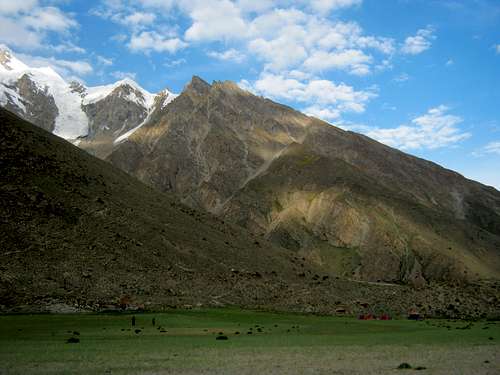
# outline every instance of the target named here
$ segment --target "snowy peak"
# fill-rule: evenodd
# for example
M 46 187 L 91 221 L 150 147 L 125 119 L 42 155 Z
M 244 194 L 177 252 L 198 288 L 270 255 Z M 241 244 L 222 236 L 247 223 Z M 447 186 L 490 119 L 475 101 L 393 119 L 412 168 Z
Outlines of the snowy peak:
M 103 157 L 110 152 L 114 141 L 123 136 L 126 138 L 147 121 L 151 113 L 162 110 L 177 96 L 166 89 L 156 94 L 150 93 L 133 80 L 128 78 L 110 84 L 92 87 L 87 87 L 84 83 L 76 81 L 68 82 L 50 67 L 31 67 L 19 60 L 7 46 L 0 45 L 0 105 L 42 128 L 76 144 L 97 156 Z
M 150 93 L 137 84 L 136 82 L 130 79 L 125 79 L 112 84 L 87 88 L 86 94 L 83 101 L 84 105 L 92 104 L 100 101 L 111 95 L 115 95 L 124 99 L 142 106 L 149 109 L 154 103 L 154 99 L 155 95 Z
M 0 45 L 0 69 L 6 71 L 20 71 L 27 70 L 30 68 L 14 56 L 11 50 L 7 47 L 3 45 Z

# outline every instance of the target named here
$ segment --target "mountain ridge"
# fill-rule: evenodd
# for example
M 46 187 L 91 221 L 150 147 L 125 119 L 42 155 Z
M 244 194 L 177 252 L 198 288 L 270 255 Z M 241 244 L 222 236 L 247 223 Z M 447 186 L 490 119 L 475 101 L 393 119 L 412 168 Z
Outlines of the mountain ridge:
M 499 284 L 492 282 L 460 285 L 434 284 L 417 289 L 403 285 L 354 281 L 323 271 L 305 258 L 249 233 L 240 227 L 201 211 L 197 211 L 179 203 L 175 197 L 159 193 L 118 169 L 38 127 L 30 124 L 0 107 L 0 164 L 4 178 L 0 180 L 0 230 L 2 234 L 0 250 L 0 312 L 51 312 L 120 311 L 131 309 L 157 310 L 211 306 L 237 306 L 245 308 L 330 314 L 363 314 L 367 305 L 372 313 L 404 314 L 415 308 L 430 316 L 467 317 L 498 317 Z
M 369 281 L 403 282 L 418 285 L 437 280 L 458 281 L 500 277 L 500 193 L 431 162 L 403 153 L 360 134 L 343 130 L 268 99 L 256 96 L 230 81 L 214 81 L 211 85 L 195 75 L 178 97 L 165 90 L 154 96 L 128 80 L 92 89 L 74 83 L 70 89 L 81 103 L 81 110 L 88 118 L 86 135 L 73 141 L 81 148 L 109 162 L 158 190 L 175 194 L 184 204 L 216 214 L 222 218 L 236 222 L 257 234 L 291 250 L 331 271 Z M 9 88 L 4 85 L 4 97 L 9 91 L 23 87 L 30 93 L 30 79 L 23 76 L 24 84 Z M 47 130 L 47 113 L 43 111 L 35 118 Z M 45 94 L 46 106 L 50 106 L 50 97 Z M 293 149 L 297 154 L 286 154 Z
M 216 213 L 286 247 L 297 242 L 302 255 L 319 258 L 322 264 L 330 255 L 319 249 L 325 244 L 320 233 L 309 233 L 315 225 L 321 225 L 328 234 L 327 248 L 351 248 L 350 257 L 363 259 L 359 265 L 343 272 L 350 272 L 362 279 L 409 282 L 418 284 L 435 278 L 456 279 L 482 277 L 499 277 L 500 194 L 494 189 L 469 180 L 436 164 L 408 155 L 353 132 L 347 132 L 268 100 L 254 96 L 234 85 L 215 82 L 211 85 L 195 77 L 182 93 L 162 112 L 125 141 L 116 146 L 108 158 L 110 162 L 162 191 L 173 192 L 189 205 Z M 333 179 L 318 192 L 335 201 L 335 195 L 327 193 L 330 189 L 346 191 L 355 197 L 344 203 L 339 202 L 320 214 L 332 222 L 300 224 L 307 217 L 312 193 L 325 173 L 335 173 L 335 164 L 345 171 L 345 181 Z M 286 174 L 293 170 L 287 163 L 280 171 L 282 180 L 269 183 L 278 172 L 268 173 L 275 161 L 286 156 L 282 152 L 296 144 L 301 144 L 308 150 L 299 163 L 307 174 L 307 167 L 314 167 L 317 158 L 325 161 L 300 188 L 289 182 L 299 177 Z M 297 220 L 278 223 L 274 221 L 276 206 L 282 206 L 281 199 L 288 205 L 300 207 Z M 375 204 L 373 208 L 378 215 L 367 213 L 361 193 L 351 191 L 357 186 L 365 187 L 365 192 Z M 285 195 L 299 189 L 294 200 L 277 196 L 276 192 L 283 185 L 290 187 Z M 377 269 L 373 265 L 372 257 L 380 257 L 390 265 Z M 367 225 L 372 236 L 366 236 L 356 230 L 356 225 Z M 344 213 L 339 217 L 328 216 L 339 208 Z M 401 234 L 396 223 L 400 220 L 406 224 Z M 404 266 L 407 257 L 411 258 L 412 267 Z M 348 220 L 343 227 L 337 227 L 335 223 Z M 376 194 L 368 188 L 378 186 Z M 384 205 L 377 204 L 386 196 Z M 440 259 L 433 263 L 432 259 L 439 255 Z M 248 191 L 253 185 L 258 191 Z M 425 223 L 435 223 L 435 229 Z M 467 228 L 472 223 L 477 229 Z M 251 184 L 257 179 L 260 184 Z

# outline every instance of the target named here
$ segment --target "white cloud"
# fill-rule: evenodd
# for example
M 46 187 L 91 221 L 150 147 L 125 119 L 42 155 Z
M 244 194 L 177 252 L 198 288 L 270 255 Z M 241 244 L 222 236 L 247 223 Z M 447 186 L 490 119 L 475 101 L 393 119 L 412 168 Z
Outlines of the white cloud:
M 133 52 L 143 52 L 148 53 L 152 51 L 159 52 L 165 52 L 174 53 L 181 49 L 185 48 L 188 45 L 180 39 L 176 37 L 163 36 L 158 33 L 153 31 L 151 32 L 144 31 L 138 34 L 135 34 L 132 36 L 128 46 Z
M 377 95 L 373 90 L 357 91 L 352 87 L 342 83 L 338 85 L 328 80 L 317 79 L 301 80 L 280 74 L 263 73 L 259 79 L 252 84 L 247 81 L 241 81 L 240 85 L 251 92 L 279 100 L 293 101 L 299 103 L 307 104 L 305 111 L 311 114 L 328 120 L 338 118 L 341 113 L 348 112 L 361 113 L 365 111 L 366 104 Z
M 494 46 L 494 47 L 497 54 L 500 54 L 500 43 Z
M 177 59 L 165 62 L 163 65 L 168 68 L 170 68 L 181 65 L 186 63 L 186 59 L 182 58 L 181 59 Z
M 212 51 L 208 51 L 207 55 L 213 58 L 224 61 L 230 61 L 238 63 L 240 63 L 245 59 L 245 55 L 239 51 L 235 49 L 230 49 L 222 52 Z
M 0 0 L 0 43 L 4 43 L 19 48 L 26 50 L 39 48 L 48 49 L 57 52 L 73 52 L 80 53 L 84 50 L 68 41 L 58 44 L 53 45 L 47 42 L 48 36 L 60 34 L 67 36 L 69 30 L 78 26 L 78 23 L 69 15 L 61 11 L 59 8 L 51 6 L 47 7 L 39 7 L 38 1 L 24 0 Z
M 497 142 L 492 142 L 485 146 L 485 152 L 488 153 L 494 153 L 500 155 L 500 141 L 495 141 Z
M 336 119 L 340 118 L 341 114 L 340 110 L 324 107 L 315 106 L 311 106 L 304 109 L 304 113 L 308 115 L 309 116 L 313 116 L 320 119 L 327 121 L 338 120 Z
M 43 35 L 34 31 L 26 27 L 15 20 L 5 17 L 0 16 L 0 41 L 10 46 L 14 46 L 27 49 L 28 48 L 36 48 L 40 47 L 42 43 Z
M 500 141 L 493 141 L 484 146 L 482 149 L 473 153 L 474 156 L 483 156 L 487 154 L 493 154 L 500 155 Z
M 136 80 L 136 73 L 119 71 L 116 71 L 111 73 L 111 76 L 116 79 L 121 80 L 126 79 L 124 78 L 129 78 L 133 80 Z
M 245 13 L 252 12 L 258 12 L 258 13 L 271 9 L 274 5 L 274 0 L 237 0 L 237 5 L 240 10 Z
M 350 7 L 356 5 L 360 5 L 362 2 L 362 0 L 311 0 L 311 7 L 315 10 L 324 13 L 326 13 L 336 9 L 341 8 Z
M 113 65 L 113 61 L 112 59 L 101 56 L 97 56 L 97 61 L 100 65 L 107 66 L 111 66 Z
M 139 12 L 135 12 L 123 18 L 123 23 L 135 27 L 142 25 L 148 25 L 152 24 L 155 20 L 156 19 L 156 15 L 152 13 Z
M 248 49 L 266 63 L 266 68 L 277 71 L 285 69 L 291 66 L 298 66 L 307 56 L 307 50 L 300 44 L 302 43 L 296 41 L 291 34 L 283 35 L 275 39 L 268 41 L 262 38 L 256 39 L 252 41 L 248 44 Z
M 185 33 L 186 40 L 195 41 L 211 41 L 223 39 L 226 40 L 243 38 L 247 31 L 247 27 L 245 22 L 242 18 L 239 8 L 235 4 L 228 0 L 220 0 L 216 1 L 196 2 L 196 5 L 190 9 L 189 14 L 193 22 Z
M 365 134 L 387 145 L 404 150 L 429 149 L 435 149 L 449 146 L 457 143 L 470 137 L 470 134 L 461 130 L 458 125 L 464 121 L 461 117 L 449 114 L 449 108 L 443 105 L 432 109 L 425 114 L 414 119 L 410 125 L 402 125 L 396 128 L 384 128 L 366 129 Z
M 429 26 L 427 28 L 418 30 L 416 35 L 414 36 L 407 37 L 400 51 L 405 54 L 416 55 L 421 53 L 427 50 L 431 47 L 432 43 L 431 41 L 436 38 L 434 34 L 434 29 Z
M 296 9 L 277 9 L 259 16 L 250 22 L 248 50 L 264 62 L 266 69 L 277 72 L 299 68 L 314 71 L 324 71 L 336 69 L 344 70 L 356 75 L 365 75 L 371 72 L 370 66 L 377 60 L 371 55 L 363 50 L 370 49 L 383 54 L 391 55 L 394 51 L 394 41 L 389 38 L 384 38 L 366 35 L 358 24 L 354 22 L 331 21 L 313 14 L 308 14 Z
M 168 24 L 170 30 L 179 30 L 178 43 L 183 46 L 186 41 L 191 44 L 209 42 L 225 42 L 229 53 L 224 55 L 220 52 L 209 52 L 210 57 L 240 61 L 242 55 L 253 55 L 262 62 L 265 70 L 277 73 L 294 70 L 311 71 L 343 70 L 355 75 L 365 75 L 370 73 L 373 66 L 389 66 L 391 57 L 395 50 L 395 43 L 393 39 L 364 34 L 362 28 L 355 22 L 344 22 L 327 18 L 325 13 L 332 10 L 361 4 L 363 0 L 299 0 L 295 2 L 287 0 L 142 0 L 135 2 L 128 0 L 106 0 L 109 6 L 100 8 L 92 13 L 122 24 L 127 20 L 144 20 L 139 14 L 155 14 L 156 18 L 151 25 L 141 25 L 140 30 L 130 24 L 132 38 L 128 43 L 131 50 L 142 50 L 144 45 L 148 45 L 148 50 L 164 50 L 155 46 L 149 41 L 156 35 L 165 35 L 161 28 Z M 172 20 L 180 19 L 179 15 L 186 16 L 190 21 L 183 30 L 181 24 L 172 24 Z M 384 57 L 387 63 L 377 62 L 378 56 L 366 50 L 379 54 L 390 55 Z M 174 53 L 177 48 L 168 48 L 169 52 Z
M 0 0 L 0 14 L 13 14 L 21 12 L 25 12 L 29 11 L 38 5 L 38 0 Z
M 70 42 L 63 42 L 63 43 L 56 45 L 49 45 L 48 44 L 47 49 L 58 53 L 64 53 L 62 52 L 71 53 L 76 53 L 81 54 L 86 53 L 86 50 Z
M 365 54 L 359 50 L 350 49 L 339 52 L 316 51 L 306 59 L 303 65 L 305 69 L 313 71 L 321 71 L 333 69 L 338 69 L 345 70 L 352 74 L 359 75 L 365 75 L 371 72 L 369 65 L 372 61 L 372 57 Z
M 448 67 L 454 65 L 454 63 L 455 63 L 453 59 L 449 59 L 446 63 L 445 65 Z
M 57 8 L 53 7 L 46 7 L 44 8 L 37 8 L 28 15 L 24 16 L 21 20 L 26 26 L 35 30 L 44 30 L 61 32 L 65 32 L 69 29 L 78 26 L 77 22 Z

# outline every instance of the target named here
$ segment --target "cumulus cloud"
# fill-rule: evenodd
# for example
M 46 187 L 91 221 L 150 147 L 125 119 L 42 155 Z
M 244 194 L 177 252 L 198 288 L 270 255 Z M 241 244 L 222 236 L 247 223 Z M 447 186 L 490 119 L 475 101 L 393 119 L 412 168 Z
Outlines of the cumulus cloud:
M 38 1 L 26 0 L 18 1 L 0 0 L 0 42 L 16 47 L 24 49 L 31 49 L 40 48 L 51 49 L 57 52 L 73 52 L 82 53 L 80 48 L 67 41 L 58 45 L 52 45 L 47 42 L 48 36 L 60 34 L 67 36 L 70 30 L 77 27 L 78 24 L 73 17 L 65 13 L 58 8 L 53 6 L 41 7 Z
M 123 19 L 123 23 L 135 27 L 152 24 L 155 20 L 156 18 L 155 14 L 151 13 L 141 12 L 135 12 L 133 13 L 128 15 L 124 18 Z
M 371 72 L 369 65 L 372 61 L 372 57 L 359 50 L 350 49 L 345 51 L 336 52 L 316 51 L 306 59 L 303 65 L 306 69 L 313 71 L 321 71 L 333 69 L 338 69 L 345 70 L 352 74 L 359 75 L 365 75 Z
M 274 71 L 288 70 L 299 68 L 313 72 L 335 70 L 344 70 L 352 74 L 361 75 L 370 74 L 371 66 L 376 60 L 372 54 L 365 51 L 369 49 L 383 55 L 391 55 L 394 51 L 394 40 L 388 38 L 364 35 L 362 28 L 354 22 L 331 21 L 313 14 L 308 14 L 303 11 L 295 9 L 277 9 L 256 17 L 249 25 L 249 35 L 248 50 L 265 63 L 265 68 Z
M 464 132 L 457 126 L 464 121 L 458 116 L 449 114 L 449 108 L 443 105 L 434 108 L 430 109 L 427 113 L 412 120 L 410 125 L 404 125 L 394 128 L 383 128 L 365 129 L 366 135 L 392 147 L 398 148 L 402 150 L 435 149 L 452 145 L 457 143 L 470 137 L 470 133 Z
M 220 52 L 214 51 L 208 51 L 207 55 L 213 58 L 224 61 L 230 61 L 238 63 L 240 63 L 245 59 L 245 55 L 239 51 L 235 49 L 231 49 L 224 51 Z
M 317 79 L 309 79 L 303 80 L 292 78 L 288 75 L 281 74 L 263 73 L 252 85 L 247 81 L 240 82 L 241 86 L 249 91 L 278 100 L 286 100 L 306 104 L 305 112 L 323 119 L 329 120 L 338 118 L 342 113 L 347 112 L 361 113 L 365 111 L 366 105 L 371 99 L 378 95 L 372 90 L 357 91 L 352 87 L 342 83 L 336 84 L 329 80 Z
M 15 46 L 25 48 L 39 48 L 42 44 L 43 35 L 42 35 L 20 23 L 15 20 L 6 17 L 0 16 L 0 41 L 10 46 Z
M 242 18 L 239 8 L 232 2 L 228 0 L 221 0 L 217 1 L 196 2 L 196 6 L 189 10 L 189 14 L 193 22 L 185 33 L 186 40 L 195 41 L 210 41 L 223 39 L 227 40 L 234 39 L 239 39 L 245 36 L 247 30 L 245 21 Z
M 407 37 L 401 49 L 401 53 L 412 55 L 416 55 L 421 53 L 427 50 L 431 47 L 433 38 L 435 40 L 434 29 L 429 26 L 427 28 L 418 30 L 416 35 L 414 36 Z
M 145 31 L 138 34 L 132 36 L 128 45 L 131 51 L 136 52 L 143 52 L 148 53 L 152 51 L 159 52 L 163 52 L 174 53 L 181 49 L 185 48 L 188 45 L 180 39 L 175 37 L 164 36 L 156 32 L 149 32 Z
M 237 0 L 237 5 L 242 12 L 247 13 L 255 12 L 259 13 L 270 9 L 275 5 L 275 1 L 273 0 Z
M 323 120 L 331 122 L 331 121 L 339 119 L 341 115 L 341 111 L 339 109 L 333 108 L 335 109 L 329 108 L 316 106 L 312 106 L 304 109 L 304 113 L 308 115 L 308 116 L 312 116 Z
M 21 0 L 17 1 L 13 0 L 0 0 L 0 14 L 15 14 L 21 12 L 25 12 L 29 11 L 38 5 L 38 0 Z
M 321 12 L 326 13 L 339 8 L 344 8 L 362 4 L 362 0 L 312 0 L 310 6 L 315 10 Z
M 61 32 L 65 32 L 78 25 L 76 21 L 57 8 L 53 7 L 47 7 L 43 8 L 36 8 L 29 14 L 23 17 L 21 20 L 26 26 L 35 30 L 45 30 Z

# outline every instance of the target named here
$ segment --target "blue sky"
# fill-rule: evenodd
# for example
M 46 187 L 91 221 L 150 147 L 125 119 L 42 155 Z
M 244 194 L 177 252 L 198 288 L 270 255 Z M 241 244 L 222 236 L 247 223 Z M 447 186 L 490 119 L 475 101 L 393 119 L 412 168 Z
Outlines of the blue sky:
M 178 93 L 194 74 L 208 80 L 234 80 L 247 89 L 326 120 L 337 126 L 364 133 L 385 143 L 455 170 L 469 177 L 500 189 L 500 39 L 500 1 L 495 0 L 223 0 L 20 0 L 0 0 L 0 42 L 6 44 L 25 62 L 32 65 L 51 65 L 68 79 L 78 78 L 90 85 L 109 83 L 124 77 L 132 77 L 149 91 L 156 92 L 166 87 Z

